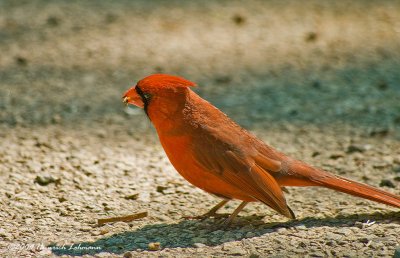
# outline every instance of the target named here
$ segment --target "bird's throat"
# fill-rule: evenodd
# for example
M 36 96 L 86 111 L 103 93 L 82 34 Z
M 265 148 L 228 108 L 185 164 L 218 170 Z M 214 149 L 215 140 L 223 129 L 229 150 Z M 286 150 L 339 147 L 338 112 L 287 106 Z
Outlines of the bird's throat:
M 161 96 L 154 98 L 148 106 L 147 114 L 158 132 L 158 133 L 169 134 L 175 134 L 182 130 L 182 127 L 184 127 L 185 114 L 184 113 L 185 107 L 189 104 L 191 92 L 188 88 L 187 91 L 179 94 L 173 94 Z

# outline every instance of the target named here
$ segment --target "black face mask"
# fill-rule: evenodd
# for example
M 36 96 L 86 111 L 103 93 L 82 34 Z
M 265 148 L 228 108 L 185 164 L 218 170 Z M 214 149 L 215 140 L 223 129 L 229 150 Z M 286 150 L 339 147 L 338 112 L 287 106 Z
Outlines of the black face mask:
M 137 86 L 136 85 L 135 89 L 138 94 L 141 98 L 142 102 L 143 100 L 144 106 L 144 110 L 147 116 L 148 116 L 148 106 L 150 102 L 151 96 L 150 94 L 145 93 Z

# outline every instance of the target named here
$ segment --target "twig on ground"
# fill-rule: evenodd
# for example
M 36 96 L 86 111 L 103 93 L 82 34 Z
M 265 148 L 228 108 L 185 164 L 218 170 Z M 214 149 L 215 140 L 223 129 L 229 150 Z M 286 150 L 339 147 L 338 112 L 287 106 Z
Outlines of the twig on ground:
M 125 216 L 109 218 L 99 219 L 98 218 L 97 225 L 103 225 L 107 223 L 118 222 L 118 221 L 129 222 L 134 220 L 139 219 L 146 217 L 147 217 L 148 213 L 146 212 L 140 212 L 142 213 L 138 213 Z

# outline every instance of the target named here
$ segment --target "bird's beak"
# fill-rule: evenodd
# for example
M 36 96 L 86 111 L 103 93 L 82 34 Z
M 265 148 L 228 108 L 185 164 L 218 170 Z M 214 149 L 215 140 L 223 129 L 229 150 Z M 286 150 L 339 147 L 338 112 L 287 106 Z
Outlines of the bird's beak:
M 128 89 L 125 93 L 122 98 L 123 101 L 126 105 L 131 104 L 141 108 L 145 107 L 144 106 L 144 104 L 141 98 L 138 93 L 137 93 L 135 88 L 137 86 L 133 86 L 135 87 L 131 87 L 129 90 Z

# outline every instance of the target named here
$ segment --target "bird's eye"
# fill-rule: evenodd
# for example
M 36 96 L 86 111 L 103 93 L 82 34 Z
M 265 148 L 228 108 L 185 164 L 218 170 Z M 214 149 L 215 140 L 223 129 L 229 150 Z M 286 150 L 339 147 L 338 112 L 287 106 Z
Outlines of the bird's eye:
M 150 100 L 151 99 L 151 95 L 147 93 L 144 93 L 143 95 L 146 100 Z

